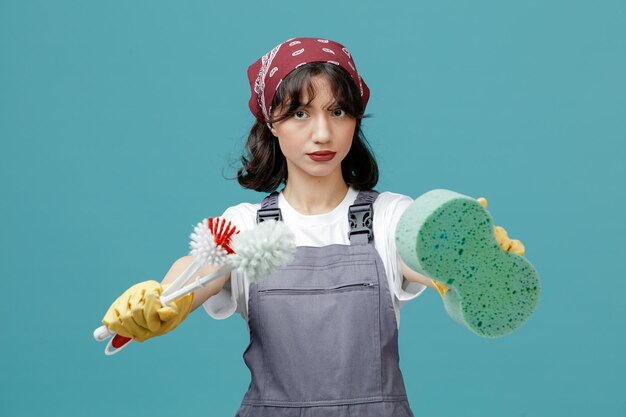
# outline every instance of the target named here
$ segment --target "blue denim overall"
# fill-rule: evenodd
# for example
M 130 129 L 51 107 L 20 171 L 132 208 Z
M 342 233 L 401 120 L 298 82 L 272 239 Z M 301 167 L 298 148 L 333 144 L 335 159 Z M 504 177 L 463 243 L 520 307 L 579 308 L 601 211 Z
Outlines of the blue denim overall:
M 361 191 L 349 212 L 351 228 L 349 245 L 335 244 L 323 247 L 297 246 L 294 260 L 287 266 L 267 277 L 260 284 L 250 284 L 248 312 L 249 316 L 250 343 L 243 355 L 251 374 L 251 384 L 235 417 L 414 417 L 409 406 L 399 365 L 397 325 L 388 282 L 381 259 L 374 246 L 372 227 L 373 216 L 372 205 L 379 193 L 373 191 Z M 269 219 L 281 219 L 276 192 L 266 197 L 257 215 L 257 222 Z

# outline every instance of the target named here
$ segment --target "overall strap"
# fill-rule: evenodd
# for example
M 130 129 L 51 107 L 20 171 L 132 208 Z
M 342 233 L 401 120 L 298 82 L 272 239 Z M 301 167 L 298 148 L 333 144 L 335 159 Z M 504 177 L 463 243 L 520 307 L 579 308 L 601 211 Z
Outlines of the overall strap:
M 379 194 L 376 190 L 368 190 L 366 191 L 360 191 L 357 196 L 354 203 L 349 207 L 348 218 L 350 226 L 349 239 L 351 244 L 367 244 L 373 241 L 374 237 L 373 228 L 373 204 Z M 265 197 L 261 204 L 261 208 L 257 212 L 257 224 L 267 220 L 282 220 L 282 215 L 278 203 L 278 193 L 276 191 Z
M 349 206 L 348 218 L 350 226 L 349 237 L 351 245 L 364 245 L 373 242 L 374 238 L 373 227 L 373 204 L 379 194 L 377 191 L 373 190 L 362 191 L 361 190 L 357 196 L 353 205 Z
M 271 220 L 282 221 L 282 215 L 280 209 L 278 206 L 278 192 L 275 191 L 265 197 L 261 204 L 261 209 L 257 210 L 257 224 L 262 222 L 266 220 Z

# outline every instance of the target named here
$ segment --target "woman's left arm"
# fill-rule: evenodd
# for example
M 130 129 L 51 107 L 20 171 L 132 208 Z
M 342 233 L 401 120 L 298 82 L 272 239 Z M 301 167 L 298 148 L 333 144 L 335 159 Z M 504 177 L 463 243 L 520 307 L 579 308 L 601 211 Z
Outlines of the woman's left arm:
M 416 282 L 422 284 L 431 288 L 436 289 L 436 287 L 431 279 L 413 270 L 400 259 L 399 260 L 401 269 L 403 277 L 409 281 Z
M 431 288 L 435 289 L 440 295 L 443 299 L 448 288 L 446 284 L 441 283 L 431 279 L 413 270 L 407 265 L 403 262 L 401 258 L 398 256 L 400 264 L 403 277 L 409 281 L 416 282 L 424 285 Z

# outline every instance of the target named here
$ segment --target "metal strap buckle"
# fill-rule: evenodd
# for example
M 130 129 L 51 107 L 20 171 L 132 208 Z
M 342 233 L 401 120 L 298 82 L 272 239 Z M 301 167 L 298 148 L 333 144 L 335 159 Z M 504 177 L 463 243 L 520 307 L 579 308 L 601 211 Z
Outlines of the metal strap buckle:
M 257 224 L 262 222 L 266 220 L 271 220 L 282 221 L 282 217 L 281 210 L 278 208 L 274 209 L 259 209 L 257 212 Z
M 349 239 L 352 235 L 367 233 L 368 242 L 371 242 L 373 238 L 373 208 L 371 203 L 363 204 L 353 205 L 349 207 L 349 221 L 351 230 L 349 232 Z

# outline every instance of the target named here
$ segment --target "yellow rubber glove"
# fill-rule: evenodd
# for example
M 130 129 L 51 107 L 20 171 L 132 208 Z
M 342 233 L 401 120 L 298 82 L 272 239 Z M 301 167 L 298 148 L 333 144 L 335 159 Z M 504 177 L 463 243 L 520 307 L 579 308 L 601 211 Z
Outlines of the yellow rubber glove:
M 445 284 L 441 282 L 436 281 L 431 279 L 432 283 L 434 284 L 435 288 L 438 292 L 440 294 L 441 298 L 444 298 L 446 293 L 448 290 L 448 286 Z
M 160 283 L 150 280 L 133 285 L 120 296 L 110 307 L 102 320 L 103 324 L 110 330 L 122 336 L 131 338 L 138 342 L 142 342 L 150 338 L 162 335 L 174 329 L 187 317 L 191 310 L 193 298 L 193 293 L 184 296 L 166 306 L 161 306 L 160 297 L 165 288 Z
M 507 231 L 503 227 L 499 226 L 494 226 L 494 234 L 497 241 L 503 251 L 515 253 L 524 256 L 525 254 L 525 248 L 522 242 L 514 239 L 509 239 Z M 481 197 L 476 200 L 485 208 L 487 208 L 488 203 L 486 199 Z
M 500 226 L 494 226 L 494 235 L 498 243 L 502 249 L 507 252 L 512 252 L 524 256 L 525 254 L 525 247 L 521 241 L 509 238 L 506 230 Z M 444 283 L 432 280 L 432 282 L 443 299 L 448 290 L 448 286 Z M 488 204 L 487 199 L 481 197 L 476 200 L 486 209 Z

